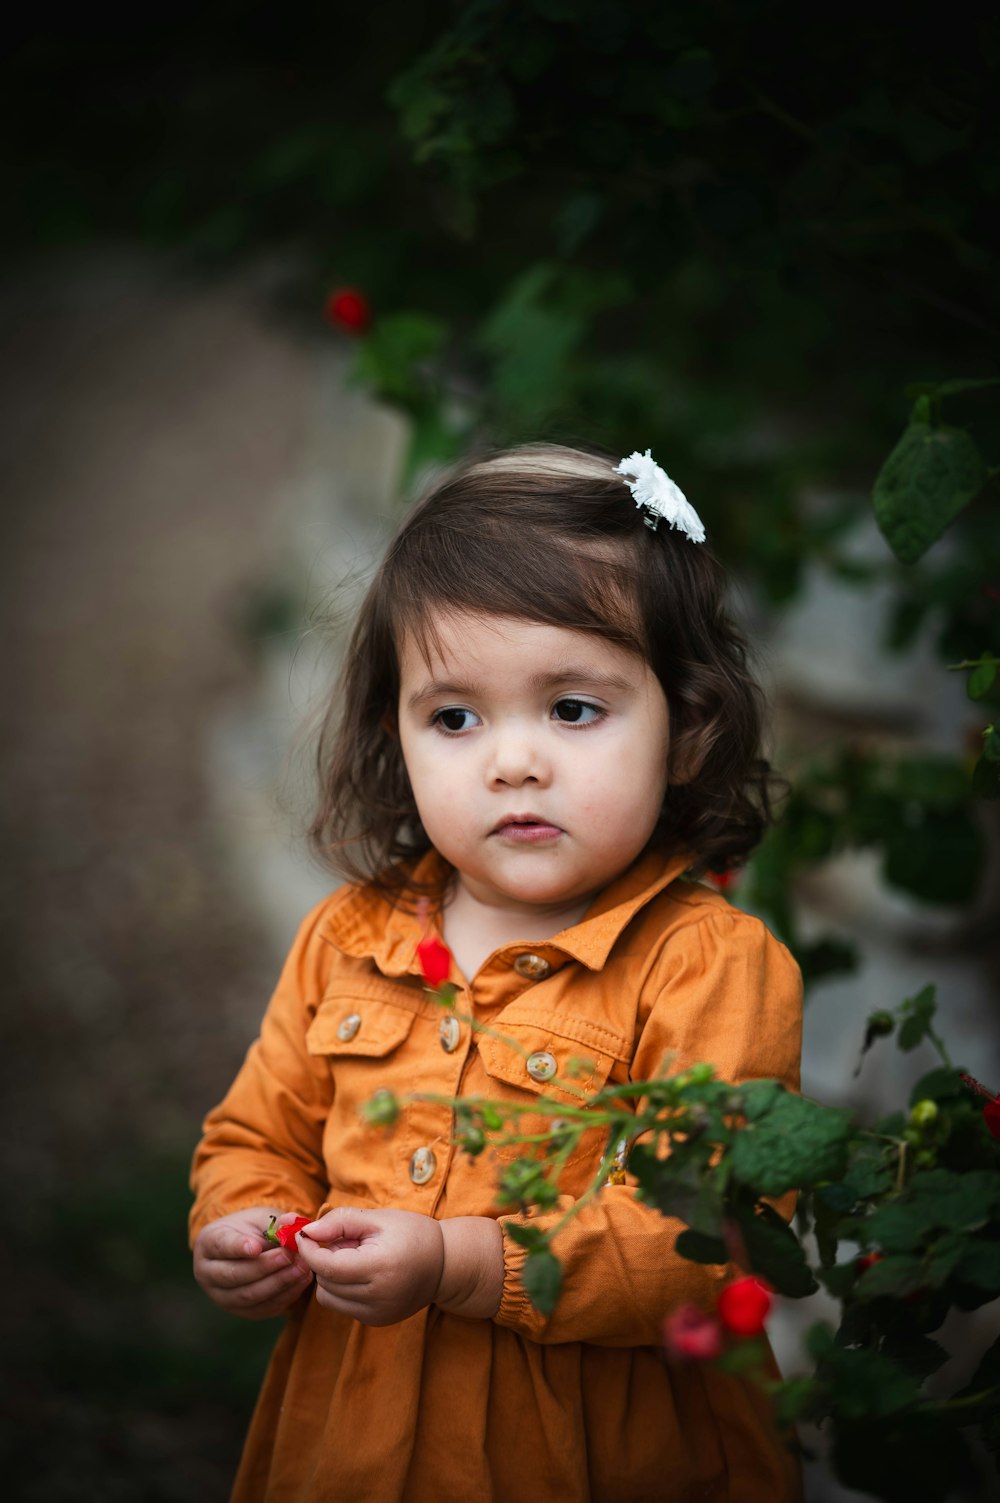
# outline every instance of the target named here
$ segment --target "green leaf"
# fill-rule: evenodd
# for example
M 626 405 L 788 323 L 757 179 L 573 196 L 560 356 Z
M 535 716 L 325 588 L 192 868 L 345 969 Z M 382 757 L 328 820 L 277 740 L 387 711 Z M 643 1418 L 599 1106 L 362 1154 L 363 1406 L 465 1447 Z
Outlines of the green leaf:
M 986 480 L 986 466 L 973 439 L 962 429 L 919 422 L 911 423 L 881 469 L 873 488 L 873 505 L 877 523 L 896 556 L 905 564 L 915 563 L 941 535 L 952 520 L 978 493 Z
M 858 947 L 849 941 L 829 935 L 808 944 L 801 944 L 796 947 L 796 956 L 801 968 L 804 982 L 807 987 L 824 978 L 851 973 L 857 969 L 859 962 Z
M 818 1362 L 835 1348 L 835 1336 L 832 1328 L 826 1321 L 813 1323 L 808 1329 L 803 1340 L 807 1351 L 812 1358 Z
M 508 1218 L 504 1223 L 504 1231 L 514 1241 L 530 1250 L 546 1247 L 548 1236 L 543 1229 L 530 1223 L 519 1222 Z
M 859 1146 L 853 1148 L 854 1155 L 840 1180 L 819 1186 L 815 1193 L 815 1200 L 841 1214 L 848 1214 L 861 1202 L 881 1194 L 891 1186 L 894 1175 L 893 1153 L 882 1143 L 862 1140 Z
M 976 762 L 972 777 L 972 791 L 976 797 L 989 800 L 1000 799 L 1000 761 L 995 761 L 983 754 Z
M 860 1275 L 855 1286 L 855 1292 L 858 1299 L 867 1301 L 883 1296 L 901 1297 L 916 1292 L 924 1283 L 922 1259 L 911 1255 L 890 1255 L 882 1258 L 867 1269 Z
M 549 1250 L 529 1251 L 522 1275 L 523 1286 L 532 1304 L 544 1315 L 551 1315 L 557 1302 L 562 1283 L 562 1271 L 558 1260 Z
M 804 1251 L 792 1230 L 770 1206 L 764 1206 L 756 1213 L 744 1206 L 737 1206 L 736 1215 L 752 1271 L 763 1277 L 781 1294 L 791 1298 L 802 1298 L 814 1293 L 818 1286 L 806 1259 Z
M 978 1230 L 1000 1213 L 1000 1176 L 990 1170 L 978 1170 L 960 1174 L 943 1168 L 917 1172 L 902 1195 L 877 1207 L 865 1221 L 867 1241 L 890 1252 L 907 1252 L 920 1247 L 933 1231 L 969 1232 Z
M 778 1426 L 789 1427 L 801 1420 L 817 1416 L 825 1392 L 824 1385 L 815 1378 L 799 1377 L 782 1381 L 770 1390 L 770 1396 Z
M 938 396 L 942 397 L 956 394 L 966 391 L 983 389 L 1000 384 L 1000 377 L 991 377 L 989 378 L 973 378 L 969 379 L 959 378 L 943 383 L 936 388 Z
M 691 1228 L 709 1237 L 720 1237 L 723 1225 L 723 1197 L 713 1178 L 706 1177 L 700 1185 L 690 1222 Z
M 416 412 L 428 401 L 429 386 L 424 364 L 438 354 L 446 336 L 446 326 L 439 320 L 424 314 L 403 312 L 378 319 L 369 334 L 359 343 L 351 375 L 352 381 L 371 387 L 375 393 L 386 401 Z
M 913 822 L 898 825 L 887 833 L 884 845 L 883 874 L 888 883 L 929 903 L 960 904 L 971 900 L 978 885 L 985 855 L 983 838 L 976 824 L 965 812 L 954 810 L 947 813 L 930 812 L 925 810 Z
M 967 1238 L 961 1233 L 946 1233 L 933 1244 L 929 1255 L 925 1260 L 925 1282 L 929 1287 L 937 1289 L 944 1285 L 956 1269 L 962 1257 Z
M 958 1070 L 938 1067 L 928 1072 L 917 1081 L 910 1094 L 909 1105 L 913 1105 L 918 1101 L 926 1099 L 941 1101 L 964 1098 L 965 1088 Z
M 638 1143 L 630 1155 L 629 1166 L 638 1179 L 641 1198 L 653 1205 L 664 1215 L 675 1217 L 705 1232 L 718 1233 L 718 1224 L 703 1224 L 702 1210 L 707 1212 L 714 1190 L 706 1187 L 705 1176 L 709 1168 L 714 1151 L 712 1142 L 707 1137 L 679 1144 L 666 1159 L 657 1153 L 655 1145 Z
M 698 1231 L 688 1228 L 679 1234 L 676 1243 L 676 1251 L 688 1260 L 703 1264 L 724 1265 L 728 1259 L 728 1254 L 725 1242 L 721 1238 L 706 1235 Z
M 987 762 L 1000 763 L 1000 730 L 990 724 L 983 733 L 983 757 Z
M 857 1281 L 858 1274 L 855 1262 L 852 1258 L 850 1261 L 819 1270 L 819 1281 L 836 1299 L 843 1299 L 850 1293 Z
M 983 698 L 991 689 L 996 679 L 1000 661 L 990 653 L 986 653 L 975 668 L 970 672 L 967 682 L 967 692 L 970 699 L 977 700 Z
M 925 1038 L 936 1010 L 936 989 L 934 985 L 928 985 L 912 998 L 905 1000 L 901 1007 L 902 1021 L 896 1040 L 902 1050 L 909 1051 L 915 1048 Z
M 828 1352 L 822 1362 L 822 1375 L 832 1382 L 836 1393 L 838 1419 L 869 1421 L 887 1416 L 908 1407 L 916 1402 L 919 1396 L 919 1384 L 916 1378 L 888 1358 L 874 1351 L 854 1348 L 838 1347 Z
M 446 420 L 441 406 L 430 402 L 414 413 L 409 443 L 400 480 L 400 488 L 404 493 L 409 491 L 429 466 L 450 462 L 456 458 L 467 440 L 465 434 L 457 430 Z
M 838 1242 L 838 1230 L 842 1214 L 816 1193 L 813 1200 L 813 1215 L 814 1229 L 820 1261 L 824 1267 L 831 1267 L 835 1264 Z
M 566 198 L 554 216 L 553 225 L 560 248 L 564 255 L 571 256 L 598 225 L 606 205 L 605 195 L 591 189 L 580 189 Z
M 959 1278 L 992 1294 L 1000 1293 L 1000 1243 L 973 1238 L 965 1242 L 955 1270 Z
M 921 1382 L 942 1366 L 949 1358 L 949 1353 L 937 1342 L 922 1333 L 889 1333 L 883 1340 L 881 1351 L 889 1358 Z
M 791 1189 L 805 1189 L 843 1174 L 851 1125 L 850 1114 L 789 1093 L 778 1087 L 765 1097 L 763 1088 L 773 1083 L 757 1082 L 747 1089 L 747 1124 L 737 1132 L 731 1155 L 734 1176 L 760 1195 L 779 1195 Z

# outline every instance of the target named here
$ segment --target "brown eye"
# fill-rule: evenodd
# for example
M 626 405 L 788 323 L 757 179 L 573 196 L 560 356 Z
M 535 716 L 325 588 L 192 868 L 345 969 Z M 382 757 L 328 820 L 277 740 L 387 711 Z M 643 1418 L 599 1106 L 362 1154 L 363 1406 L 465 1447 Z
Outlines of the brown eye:
M 564 723 L 571 724 L 590 724 L 597 720 L 601 713 L 598 707 L 584 701 L 572 698 L 564 698 L 557 701 L 553 709 L 553 717 Z
M 476 723 L 477 719 L 473 712 L 467 709 L 454 707 L 447 707 L 436 712 L 431 722 L 443 731 L 454 734 L 468 730 Z

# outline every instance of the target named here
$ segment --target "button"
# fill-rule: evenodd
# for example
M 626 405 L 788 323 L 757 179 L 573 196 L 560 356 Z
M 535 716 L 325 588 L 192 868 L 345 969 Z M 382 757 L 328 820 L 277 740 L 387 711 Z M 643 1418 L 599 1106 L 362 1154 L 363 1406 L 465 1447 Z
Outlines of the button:
M 337 1029 L 337 1038 L 342 1041 L 351 1041 L 357 1034 L 361 1025 L 361 1017 L 356 1013 L 351 1013 L 343 1018 Z
M 539 956 L 525 953 L 518 956 L 514 962 L 514 969 L 521 976 L 533 980 L 545 979 L 551 972 L 552 967 L 548 961 Z
M 461 1034 L 461 1029 L 458 1019 L 450 1014 L 440 1018 L 439 1027 L 439 1041 L 443 1050 L 448 1053 L 454 1052 L 460 1042 Z
M 535 1082 L 543 1083 L 552 1079 L 557 1071 L 557 1062 L 554 1056 L 546 1051 L 536 1051 L 529 1056 L 526 1063 L 527 1072 Z
M 410 1177 L 414 1184 L 423 1185 L 433 1176 L 436 1165 L 435 1153 L 428 1147 L 420 1147 L 413 1154 L 410 1162 L 409 1171 Z

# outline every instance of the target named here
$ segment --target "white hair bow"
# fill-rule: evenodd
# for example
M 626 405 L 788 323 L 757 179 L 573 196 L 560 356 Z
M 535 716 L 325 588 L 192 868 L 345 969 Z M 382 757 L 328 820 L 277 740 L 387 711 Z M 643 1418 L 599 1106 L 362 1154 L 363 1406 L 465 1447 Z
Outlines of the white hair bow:
M 651 450 L 647 449 L 644 455 L 636 451 L 621 460 L 613 472 L 622 475 L 635 500 L 637 507 L 643 510 L 645 523 L 655 532 L 661 519 L 687 535 L 695 543 L 705 542 L 705 530 L 700 518 L 679 488 L 651 457 Z

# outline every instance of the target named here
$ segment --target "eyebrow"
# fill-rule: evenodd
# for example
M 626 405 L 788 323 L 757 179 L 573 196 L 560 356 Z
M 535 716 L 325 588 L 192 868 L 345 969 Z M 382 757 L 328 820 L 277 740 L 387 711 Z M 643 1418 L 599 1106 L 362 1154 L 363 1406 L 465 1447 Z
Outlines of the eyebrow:
M 549 673 L 530 675 L 525 682 L 531 692 L 540 692 L 571 684 L 584 688 L 626 691 L 634 687 L 633 681 L 620 675 L 599 672 L 591 667 L 569 664 Z M 428 700 L 440 697 L 480 697 L 484 692 L 483 684 L 475 681 L 442 680 L 432 679 L 415 691 L 407 700 L 407 707 L 414 708 Z

